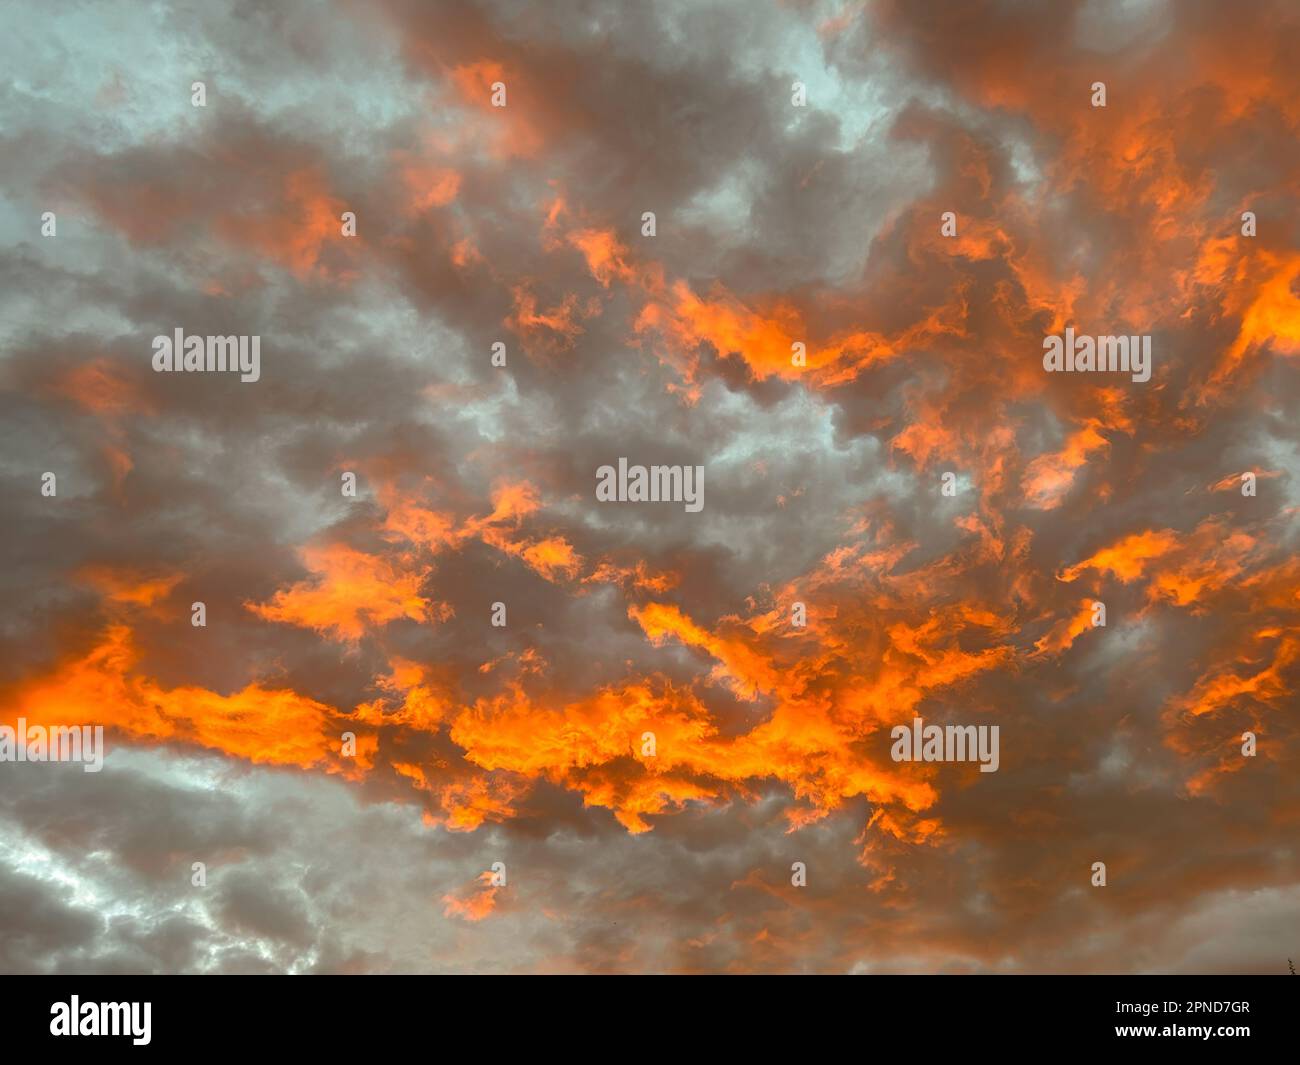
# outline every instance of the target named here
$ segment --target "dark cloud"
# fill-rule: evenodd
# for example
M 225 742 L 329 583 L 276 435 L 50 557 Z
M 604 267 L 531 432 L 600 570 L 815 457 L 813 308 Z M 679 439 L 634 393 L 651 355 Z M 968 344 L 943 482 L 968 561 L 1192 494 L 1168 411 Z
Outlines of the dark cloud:
M 171 3 L 159 21 L 123 3 L 23 20 L 0 48 L 12 77 L 0 90 L 0 488 L 6 500 L 0 678 L 3 719 L 102 721 L 112 753 L 101 775 L 66 766 L 0 765 L 0 960 L 7 971 L 1274 971 L 1295 918 L 1297 511 L 1297 82 L 1295 13 L 1284 3 L 865 4 L 445 5 Z M 1001 727 L 1000 770 L 892 762 L 888 729 L 913 718 Z M 1152 336 L 1152 379 L 1043 372 L 1041 339 L 1064 330 Z M 705 507 L 596 503 L 595 471 L 619 460 L 705 467 Z M 261 336 L 261 378 L 151 371 L 151 341 L 174 331 Z M 1080 622 L 1094 599 L 1106 603 L 1106 628 Z M 498 860 L 510 871 L 505 888 L 482 879 Z

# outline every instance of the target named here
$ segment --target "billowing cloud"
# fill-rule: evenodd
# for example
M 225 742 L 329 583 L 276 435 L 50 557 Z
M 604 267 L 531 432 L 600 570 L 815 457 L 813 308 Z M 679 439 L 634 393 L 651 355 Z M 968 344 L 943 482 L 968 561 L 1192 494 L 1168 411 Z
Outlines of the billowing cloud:
M 0 725 L 103 724 L 109 753 L 100 774 L 43 762 L 0 766 L 0 964 L 8 971 L 1276 971 L 1296 918 L 1300 540 L 1300 220 L 1300 21 L 1288 3 L 872 3 L 560 5 L 295 2 L 256 12 L 180 0 L 156 15 L 124 2 L 17 19 L 0 52 L 14 78 L 0 93 L 0 397 L 6 565 Z M 1000 731 L 1000 764 L 895 760 L 892 731 L 915 720 Z M 703 504 L 599 501 L 597 469 L 620 463 L 703 468 Z M 153 337 L 260 337 L 261 375 L 153 370 Z M 1046 372 L 1045 337 L 1150 338 L 1150 380 L 1103 370 Z

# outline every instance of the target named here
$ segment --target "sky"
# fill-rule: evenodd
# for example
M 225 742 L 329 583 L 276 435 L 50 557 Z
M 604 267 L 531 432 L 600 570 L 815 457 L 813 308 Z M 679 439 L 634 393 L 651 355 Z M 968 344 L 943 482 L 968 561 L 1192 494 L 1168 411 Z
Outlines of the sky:
M 1281 973 L 1300 952 L 1300 65 L 1300 10 L 1288 1 L 1106 0 L 562 2 L 355 0 L 17 3 L 0 12 L 0 726 L 103 726 L 104 764 L 0 760 L 0 971 L 15 973 Z M 702 505 L 597 498 L 598 470 L 620 462 L 702 469 Z M 258 376 L 155 369 L 155 337 L 258 336 Z M 1151 375 L 1046 368 L 1044 339 L 1075 335 L 1147 337 Z M 899 759 L 893 730 L 915 723 L 998 731 L 999 761 Z

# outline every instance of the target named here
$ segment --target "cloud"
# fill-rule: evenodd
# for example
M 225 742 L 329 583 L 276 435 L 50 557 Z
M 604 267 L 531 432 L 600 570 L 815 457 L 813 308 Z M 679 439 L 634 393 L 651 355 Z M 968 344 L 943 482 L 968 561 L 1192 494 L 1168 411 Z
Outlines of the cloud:
M 974 4 L 923 13 L 904 2 L 548 7 L 339 2 L 235 13 L 225 4 L 172 3 L 156 25 L 122 3 L 20 21 L 0 55 L 17 77 L 0 95 L 0 487 L 7 501 L 0 723 L 104 723 L 110 752 L 102 775 L 67 766 L 0 765 L 0 913 L 25 913 L 0 957 L 6 971 L 1275 971 L 1273 928 L 1294 924 L 1295 693 L 1300 680 L 1297 455 L 1297 20 L 1287 4 Z M 595 502 L 595 470 L 618 461 L 705 466 L 705 508 Z M 174 331 L 261 337 L 262 379 L 151 371 L 151 338 Z M 892 760 L 889 731 L 914 719 L 1001 728 L 1001 768 Z M 1152 337 L 1152 378 L 1042 371 L 1043 337 L 1077 333 Z M 208 888 L 190 884 L 192 861 L 208 862 Z M 1110 869 L 1105 890 L 1087 883 L 1095 860 Z M 508 887 L 481 879 L 500 860 Z

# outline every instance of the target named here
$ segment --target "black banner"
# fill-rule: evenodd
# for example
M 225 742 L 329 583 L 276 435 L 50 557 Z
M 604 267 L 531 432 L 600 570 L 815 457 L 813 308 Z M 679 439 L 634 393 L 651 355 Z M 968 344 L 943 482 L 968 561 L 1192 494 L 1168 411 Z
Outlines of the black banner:
M 619 1056 L 660 1043 L 694 1057 L 756 1045 L 770 1054 L 817 1053 L 844 1041 L 866 1055 L 900 1043 L 920 1050 L 1059 1052 L 1100 1049 L 1147 1053 L 1197 1048 L 1236 1059 L 1258 1052 L 1292 1055 L 1297 1035 L 1295 1000 L 1300 984 L 1264 977 L 865 977 L 857 979 L 767 977 L 666 979 L 657 977 L 537 978 L 402 976 L 342 977 L 56 977 L 5 979 L 6 1037 L 11 1046 L 44 1051 L 171 1053 L 185 1050 L 298 1052 L 430 1045 L 441 1054 L 553 1053 L 586 1049 Z

